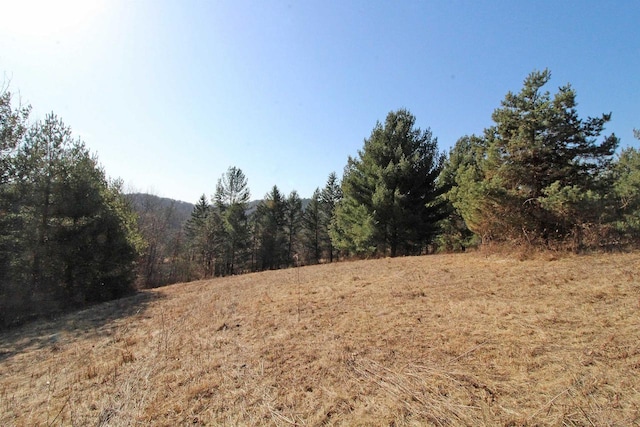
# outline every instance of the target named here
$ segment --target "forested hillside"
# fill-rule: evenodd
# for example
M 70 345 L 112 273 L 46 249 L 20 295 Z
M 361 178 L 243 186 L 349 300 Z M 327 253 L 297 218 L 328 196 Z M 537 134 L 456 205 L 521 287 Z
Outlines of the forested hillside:
M 163 213 L 166 218 L 166 227 L 173 231 L 178 231 L 182 228 L 192 212 L 194 205 L 185 201 L 181 201 L 146 193 L 128 193 L 124 195 L 133 209 L 140 217 L 142 213 L 149 212 Z

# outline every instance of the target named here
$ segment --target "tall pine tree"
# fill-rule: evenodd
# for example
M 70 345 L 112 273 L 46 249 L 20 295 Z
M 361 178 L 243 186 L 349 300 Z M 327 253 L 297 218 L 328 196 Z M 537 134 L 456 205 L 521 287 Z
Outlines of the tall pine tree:
M 302 207 L 302 202 L 296 190 L 293 190 L 286 199 L 285 218 L 285 230 L 287 238 L 287 247 L 286 262 L 289 264 L 293 264 L 295 255 L 297 254 L 297 250 L 299 235 L 301 229 L 303 212 Z
M 187 255 L 189 263 L 195 271 L 191 271 L 198 277 L 204 277 L 211 276 L 214 270 L 215 250 L 215 241 L 216 233 L 212 230 L 215 219 L 210 219 L 214 214 L 212 207 L 208 202 L 206 195 L 203 194 L 195 205 L 190 217 L 186 222 L 184 226 L 187 243 Z
M 437 230 L 436 225 L 444 213 L 443 204 L 438 198 L 442 191 L 436 183 L 445 157 L 437 150 L 437 141 L 428 130 L 423 131 L 415 126 L 415 118 L 408 110 L 399 110 L 388 114 L 384 124 L 377 123 L 369 138 L 364 141 L 364 146 L 357 158 L 349 158 L 342 183 L 343 198 L 337 208 L 332 228 L 332 238 L 338 249 L 364 254 L 371 252 L 392 256 L 421 253 L 432 242 Z
M 320 227 L 320 239 L 321 251 L 325 254 L 324 256 L 328 258 L 329 262 L 333 262 L 336 255 L 336 251 L 332 240 L 329 231 L 335 215 L 337 205 L 343 197 L 341 185 L 335 172 L 331 172 L 328 178 L 325 186 L 321 192 L 320 197 L 321 204 Z
M 278 188 L 275 184 L 272 189 L 259 204 L 253 217 L 254 237 L 254 269 L 260 270 L 275 269 L 280 268 L 287 264 L 288 242 L 286 230 L 286 221 L 287 205 L 286 200 Z
M 305 252 L 305 259 L 309 262 L 315 264 L 319 263 L 322 255 L 322 212 L 320 190 L 316 188 L 309 203 L 304 211 L 302 218 L 302 239 Z
M 219 213 L 223 224 L 224 236 L 221 271 L 222 275 L 233 274 L 244 269 L 247 261 L 250 240 L 249 225 L 246 212 L 250 194 L 247 179 L 242 170 L 236 167 L 230 167 L 217 183 L 215 197 L 215 206 Z

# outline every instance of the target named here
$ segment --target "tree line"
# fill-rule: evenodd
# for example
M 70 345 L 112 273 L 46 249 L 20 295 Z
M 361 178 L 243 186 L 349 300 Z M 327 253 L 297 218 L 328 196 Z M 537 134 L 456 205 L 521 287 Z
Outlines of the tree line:
M 152 287 L 189 280 L 324 262 L 331 262 L 337 259 L 337 252 L 331 241 L 328 230 L 334 208 L 341 197 L 339 181 L 335 173 L 330 174 L 323 189 L 317 189 L 310 199 L 301 199 L 297 192 L 293 191 L 286 197 L 275 184 L 263 199 L 250 201 L 250 194 L 246 177 L 240 168 L 231 167 L 218 180 L 215 193 L 210 199 L 203 193 L 181 226 L 176 227 L 176 223 L 182 216 L 180 202 L 139 194 L 129 197 L 138 216 L 138 227 L 146 243 L 138 261 L 138 286 L 143 287 Z
M 341 198 L 341 191 L 337 175 L 331 172 L 323 189 L 316 189 L 306 207 L 295 189 L 287 196 L 275 185 L 256 206 L 249 208 L 250 193 L 246 176 L 238 167 L 230 167 L 217 182 L 215 193 L 210 201 L 203 194 L 194 207 L 192 214 L 184 226 L 184 241 L 180 256 L 175 262 L 182 265 L 183 279 L 188 280 L 199 277 L 225 276 L 246 272 L 283 268 L 306 263 L 332 262 L 336 256 L 336 250 L 329 235 L 329 229 L 335 207 Z
M 108 179 L 84 144 L 52 113 L 44 121 L 28 124 L 29 108 L 13 107 L 8 90 L 0 98 L 0 272 L 0 307 L 5 325 L 18 317 L 53 311 L 65 305 L 78 306 L 125 295 L 136 287 L 157 286 L 174 282 L 362 257 L 415 255 L 443 251 L 456 251 L 493 243 L 579 251 L 635 247 L 640 238 L 640 153 L 631 147 L 618 151 L 620 140 L 614 135 L 602 135 L 612 114 L 579 118 L 575 91 L 568 83 L 553 94 L 543 89 L 551 77 L 549 70 L 531 72 L 518 93 L 508 92 L 482 135 L 462 136 L 448 153 L 441 152 L 432 130 L 416 127 L 416 118 L 406 108 L 389 112 L 384 122 L 377 122 L 355 157 L 349 157 L 341 179 L 333 172 L 304 204 L 296 190 L 285 196 L 276 185 L 258 202 L 251 202 L 248 180 L 242 170 L 232 166 L 218 179 L 211 197 L 202 195 L 183 224 L 174 204 L 160 205 L 124 197 L 120 183 Z
M 493 243 L 578 251 L 582 250 L 633 247 L 638 241 L 640 229 L 640 153 L 629 147 L 615 156 L 620 140 L 614 135 L 602 135 L 611 113 L 583 119 L 578 116 L 575 90 L 569 84 L 561 87 L 554 95 L 543 89 L 552 76 L 549 70 L 531 72 L 519 93 L 509 92 L 492 116 L 493 123 L 480 135 L 465 136 L 459 139 L 448 154 L 440 152 L 431 130 L 416 128 L 416 119 L 406 108 L 390 112 L 383 123 L 378 122 L 356 156 L 348 158 L 341 183 L 333 173 L 324 189 L 316 190 L 309 205 L 303 210 L 295 190 L 286 199 L 275 186 L 251 215 L 247 215 L 248 187 L 242 171 L 232 166 L 218 182 L 212 204 L 202 195 L 186 227 L 186 247 L 199 275 L 203 277 L 292 266 L 296 262 L 315 263 L 348 257 L 395 256 L 461 250 L 474 246 Z

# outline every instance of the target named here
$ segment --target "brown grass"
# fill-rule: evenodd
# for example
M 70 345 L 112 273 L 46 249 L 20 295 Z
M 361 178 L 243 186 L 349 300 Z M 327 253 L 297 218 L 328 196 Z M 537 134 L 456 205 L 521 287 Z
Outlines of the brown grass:
M 558 257 L 540 254 L 528 259 L 476 253 L 363 261 L 300 268 L 177 285 L 146 292 L 129 299 L 106 304 L 50 322 L 35 323 L 0 335 L 0 425 L 279 425 L 434 425 L 575 426 L 640 425 L 640 253 Z

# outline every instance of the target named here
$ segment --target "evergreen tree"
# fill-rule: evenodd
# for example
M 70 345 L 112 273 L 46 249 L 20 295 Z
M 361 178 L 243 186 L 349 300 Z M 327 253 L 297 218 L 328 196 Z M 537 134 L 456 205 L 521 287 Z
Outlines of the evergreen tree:
M 206 195 L 203 194 L 194 206 L 191 216 L 185 224 L 185 234 L 188 240 L 193 240 L 202 232 L 205 223 L 210 213 L 211 207 L 207 200 Z
M 250 196 L 247 179 L 241 169 L 231 166 L 226 173 L 220 178 L 217 184 L 214 199 L 223 224 L 224 236 L 221 271 L 223 275 L 235 273 L 237 268 L 241 270 L 246 266 L 250 237 L 248 219 L 246 214 L 247 206 Z
M 333 262 L 335 254 L 335 249 L 329 232 L 331 224 L 334 219 L 336 207 L 342 198 L 342 191 L 340 183 L 335 172 L 331 172 L 327 180 L 327 182 L 320 195 L 321 204 L 320 227 L 320 243 L 322 253 L 326 253 L 330 262 Z
M 516 94 L 509 92 L 498 109 L 492 115 L 495 125 L 485 130 L 483 141 L 474 145 L 475 163 L 460 168 L 456 181 L 459 187 L 454 205 L 458 208 L 469 227 L 484 239 L 524 241 L 543 244 L 572 237 L 576 247 L 581 245 L 582 228 L 587 224 L 596 224 L 602 220 L 603 193 L 609 185 L 604 176 L 619 140 L 613 135 L 606 137 L 600 144 L 596 141 L 612 115 L 606 114 L 595 118 L 579 119 L 576 109 L 575 93 L 570 85 L 562 86 L 553 97 L 540 89 L 550 80 L 550 71 L 532 72 L 526 79 L 522 90 Z
M 184 227 L 189 261 L 190 264 L 195 264 L 197 277 L 206 277 L 212 274 L 213 268 L 213 248 L 212 239 L 209 232 L 210 225 L 209 218 L 212 213 L 212 208 L 208 202 L 206 195 L 203 194 L 195 205 L 190 217 L 186 222 Z
M 89 222 L 83 232 L 86 251 L 91 253 L 90 257 L 85 256 L 84 262 L 76 259 L 73 269 L 81 272 L 74 275 L 73 290 L 87 285 L 86 302 L 98 302 L 119 298 L 129 294 L 134 291 L 133 284 L 135 277 L 135 261 L 143 248 L 144 242 L 136 226 L 136 216 L 123 194 L 121 181 L 107 181 L 100 170 L 102 184 L 100 185 L 101 203 L 96 203 L 92 212 L 88 211 L 83 220 Z M 87 266 L 92 266 L 94 271 L 86 271 Z
M 367 205 L 358 202 L 355 198 L 345 196 L 336 208 L 335 215 L 329 230 L 333 246 L 339 250 L 351 254 L 355 254 L 361 256 L 367 256 L 373 254 L 376 250 L 374 236 L 376 231 L 374 216 L 368 209 Z M 350 190 L 344 190 L 346 194 Z
M 640 151 L 633 148 L 625 148 L 619 155 L 617 160 L 612 164 L 613 188 L 616 199 L 616 229 L 622 233 L 625 241 L 637 242 L 640 235 Z
M 25 196 L 22 200 L 23 206 L 31 208 L 24 217 L 28 221 L 25 230 L 29 230 L 29 236 L 25 236 L 32 260 L 30 269 L 32 292 L 36 293 L 52 291 L 59 272 L 60 265 L 55 258 L 58 249 L 53 238 L 58 222 L 53 216 L 52 208 L 57 204 L 56 198 L 62 194 L 55 187 L 59 188 L 65 177 L 64 168 L 65 157 L 74 144 L 70 128 L 66 127 L 55 115 L 49 114 L 43 122 L 36 122 L 27 132 L 16 157 L 17 179 L 20 187 L 20 193 Z
M 235 204 L 245 204 L 249 202 L 250 194 L 247 179 L 242 170 L 236 167 L 229 167 L 226 173 L 221 176 L 216 185 L 215 202 L 218 207 L 225 208 Z
M 16 164 L 16 152 L 28 126 L 27 122 L 30 108 L 15 108 L 12 104 L 12 94 L 7 90 L 3 90 L 0 94 L 0 314 L 0 325 L 16 317 L 24 304 L 29 298 L 30 292 L 26 285 L 27 279 L 25 275 L 29 261 L 26 248 L 26 242 L 24 238 L 25 219 L 21 212 L 23 194 L 19 191 L 15 168 Z
M 281 267 L 287 264 L 288 240 L 285 228 L 286 224 L 286 201 L 279 189 L 275 184 L 272 189 L 259 204 L 254 214 L 255 252 L 254 256 L 256 268 L 261 270 L 282 268 Z
M 286 201 L 285 214 L 285 231 L 287 239 L 287 249 L 286 260 L 288 264 L 291 264 L 297 251 L 296 248 L 302 223 L 302 217 L 303 213 L 302 208 L 302 202 L 297 192 L 293 190 L 288 197 Z
M 122 196 L 119 185 L 108 181 L 97 163 L 81 141 L 73 139 L 71 130 L 52 113 L 42 122 L 37 122 L 28 129 L 16 144 L 11 160 L 11 168 L 5 178 L 0 196 L 3 206 L 10 198 L 12 207 L 7 216 L 6 228 L 0 229 L 0 258 L 5 266 L 0 294 L 4 324 L 11 323 L 32 316 L 120 297 L 132 291 L 135 272 L 134 262 L 142 242 L 135 229 L 135 218 Z
M 31 107 L 22 107 L 14 108 L 12 104 L 12 93 L 6 90 L 0 92 L 0 186 L 7 183 L 11 176 L 15 152 L 26 131 L 28 126 L 27 122 Z
M 474 153 L 477 146 L 482 143 L 482 139 L 475 136 L 464 136 L 458 140 L 449 153 L 439 179 L 440 186 L 448 191 L 442 196 L 446 203 L 447 216 L 440 223 L 440 233 L 437 238 L 438 249 L 444 251 L 460 251 L 477 243 L 474 233 L 469 229 L 465 221 L 453 204 L 461 199 L 458 193 L 459 187 L 456 180 L 466 172 L 474 172 L 477 165 Z
M 319 263 L 322 255 L 322 211 L 320 191 L 318 187 L 314 192 L 310 201 L 302 216 L 303 244 L 305 251 L 305 259 L 309 262 L 316 264 Z
M 443 216 L 443 203 L 437 200 L 441 192 L 436 182 L 442 168 L 444 156 L 437 151 L 437 142 L 429 130 L 423 131 L 415 127 L 415 117 L 405 109 L 388 113 L 384 126 L 378 122 L 356 159 L 349 157 L 342 184 L 344 197 L 336 210 L 336 216 L 332 228 L 332 238 L 337 248 L 358 253 L 367 253 L 373 248 L 381 255 L 420 254 L 433 239 L 437 231 L 436 224 Z

